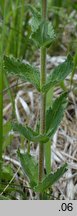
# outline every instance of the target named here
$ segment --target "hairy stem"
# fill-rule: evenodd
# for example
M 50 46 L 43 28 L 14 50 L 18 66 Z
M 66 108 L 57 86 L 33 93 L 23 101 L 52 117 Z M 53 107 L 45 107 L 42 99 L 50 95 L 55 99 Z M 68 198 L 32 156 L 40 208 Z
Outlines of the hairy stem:
M 46 110 L 46 96 L 45 94 L 41 94 L 40 103 L 40 134 L 44 134 L 45 132 L 46 124 L 45 120 L 46 122 L 46 116 L 45 118 Z M 41 67 L 40 72 L 40 87 L 42 87 L 46 82 L 46 48 L 42 47 L 40 50 L 40 63 Z M 42 180 L 44 171 L 44 144 L 39 144 L 39 184 Z M 42 20 L 46 20 L 47 14 L 47 0 L 42 0 Z

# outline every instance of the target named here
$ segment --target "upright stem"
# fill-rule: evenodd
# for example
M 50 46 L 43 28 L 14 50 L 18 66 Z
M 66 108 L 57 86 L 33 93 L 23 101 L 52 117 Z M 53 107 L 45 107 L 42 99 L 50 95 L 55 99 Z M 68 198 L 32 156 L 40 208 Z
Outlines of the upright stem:
M 45 118 L 46 110 L 46 96 L 45 94 L 41 94 L 40 105 L 40 134 L 44 134 L 45 133 L 46 123 L 46 116 Z M 46 82 L 46 48 L 44 47 L 43 46 L 40 50 L 40 63 L 41 67 L 40 72 L 40 87 L 42 87 Z M 44 171 L 44 144 L 39 144 L 39 184 L 42 180 Z M 46 20 L 47 14 L 47 0 L 42 0 L 42 21 L 45 20 Z

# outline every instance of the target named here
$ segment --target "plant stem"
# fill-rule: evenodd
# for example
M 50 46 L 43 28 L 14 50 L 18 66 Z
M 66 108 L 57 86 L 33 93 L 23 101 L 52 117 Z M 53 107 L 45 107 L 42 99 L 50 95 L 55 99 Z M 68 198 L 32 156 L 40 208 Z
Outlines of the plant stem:
M 40 134 L 44 134 L 45 133 L 46 123 L 46 116 L 45 118 L 46 110 L 46 96 L 45 94 L 41 94 L 40 105 Z M 40 50 L 40 63 L 41 67 L 40 72 L 40 87 L 42 87 L 46 82 L 46 48 L 44 47 L 43 46 Z M 39 183 L 41 182 L 43 177 L 44 171 L 44 144 L 39 144 Z M 45 21 L 47 16 L 47 0 L 42 0 L 42 21 Z

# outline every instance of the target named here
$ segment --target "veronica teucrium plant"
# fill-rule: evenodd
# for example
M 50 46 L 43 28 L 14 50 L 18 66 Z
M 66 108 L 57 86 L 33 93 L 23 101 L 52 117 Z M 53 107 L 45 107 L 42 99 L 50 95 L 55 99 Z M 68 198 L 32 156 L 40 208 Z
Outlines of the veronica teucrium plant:
M 39 160 L 35 161 L 33 157 L 28 152 L 23 154 L 18 149 L 18 156 L 20 159 L 22 167 L 25 173 L 28 177 L 30 186 L 35 192 L 39 192 L 39 198 L 43 200 L 43 194 L 64 174 L 67 169 L 67 165 L 66 163 L 62 165 L 59 169 L 52 174 L 51 169 L 51 140 L 57 129 L 63 117 L 64 112 L 66 108 L 68 100 L 68 92 L 64 91 L 62 93 L 58 98 L 53 101 L 52 102 L 52 106 L 46 108 L 46 104 L 47 94 L 52 87 L 54 89 L 57 85 L 59 86 L 71 72 L 73 69 L 73 61 L 71 56 L 69 54 L 66 59 L 66 60 L 50 72 L 49 76 L 46 76 L 47 72 L 46 67 L 46 55 L 48 47 L 54 42 L 56 38 L 52 23 L 49 22 L 47 18 L 47 0 L 41 0 L 41 12 L 40 12 L 35 8 L 33 6 L 29 5 L 26 6 L 28 10 L 32 13 L 31 27 L 31 31 L 30 40 L 34 40 L 33 41 L 36 47 L 40 49 L 40 71 L 36 68 L 30 64 L 26 64 L 24 63 L 20 60 L 13 57 L 8 56 L 4 56 L 4 70 L 8 73 L 6 74 L 11 74 L 16 76 L 23 80 L 30 82 L 37 90 L 40 94 L 40 118 L 39 131 L 35 130 L 35 131 L 27 125 L 25 126 L 16 122 L 12 124 L 13 130 L 18 132 L 25 137 L 25 139 L 31 142 L 37 143 L 39 146 Z M 46 176 L 44 173 L 44 160 L 45 158 L 46 170 Z

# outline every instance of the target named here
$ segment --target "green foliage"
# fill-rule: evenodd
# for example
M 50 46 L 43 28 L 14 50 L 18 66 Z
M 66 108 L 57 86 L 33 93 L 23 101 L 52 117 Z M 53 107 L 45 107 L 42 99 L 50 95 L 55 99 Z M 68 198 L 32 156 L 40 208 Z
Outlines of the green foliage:
M 38 179 L 38 165 L 35 161 L 33 157 L 29 154 L 28 153 L 22 154 L 21 155 L 20 151 L 18 151 L 18 155 L 21 162 L 22 167 L 25 173 L 29 179 L 30 180 L 30 184 L 33 188 L 37 183 Z
M 77 50 L 74 56 L 74 66 L 77 67 Z
M 25 198 L 26 200 L 26 193 L 23 192 L 23 186 L 21 189 L 21 185 L 19 185 L 14 182 L 15 180 L 10 184 L 8 183 L 10 182 L 5 179 L 3 179 L 3 181 L 0 185 L 0 193 L 1 193 L 4 195 L 0 195 L 0 200 L 4 200 L 2 199 L 7 200 L 7 199 L 11 200 L 15 200 L 17 196 L 17 192 L 19 194 L 22 199 L 23 196 L 23 200 Z M 8 186 L 6 190 L 5 189 L 8 184 Z M 6 191 L 3 193 L 4 189 Z
M 2 167 L 2 177 L 1 175 L 2 180 L 3 182 L 5 178 L 7 180 L 5 181 L 10 181 L 13 176 L 13 171 L 10 165 L 6 165 L 8 166 L 3 167 L 5 166 Z
M 67 94 L 66 92 L 62 94 L 53 102 L 52 107 L 49 107 L 49 109 L 47 109 L 46 114 L 46 131 L 47 137 L 48 135 L 50 139 L 55 133 L 58 127 L 59 126 L 64 114 L 65 108 L 66 110 L 67 102 Z M 48 143 L 46 143 L 45 148 L 45 157 L 46 169 L 47 173 L 50 173 L 51 167 L 51 141 L 48 141 Z
M 9 145 L 11 144 L 13 138 L 13 134 L 10 134 L 12 127 L 11 128 L 11 123 L 12 122 L 8 121 L 4 124 L 3 129 L 3 150 Z
M 39 11 L 38 13 L 38 10 L 34 7 L 31 5 L 29 4 L 25 7 L 30 10 L 32 14 L 31 23 L 30 22 L 32 32 L 35 32 L 38 28 L 41 22 L 41 15 Z
M 39 90 L 40 88 L 40 84 L 39 71 L 34 67 L 29 64 L 26 64 L 19 60 L 12 57 L 11 58 L 6 56 L 4 58 L 4 67 L 6 71 L 10 74 L 13 73 L 11 74 L 16 75 L 25 81 L 29 81 L 30 82 Z
M 53 98 L 54 86 L 53 88 L 49 88 L 51 89 L 47 92 L 46 99 L 46 106 L 47 110 L 51 105 L 52 107 Z
M 32 35 L 33 36 L 31 36 L 34 41 L 35 41 L 37 46 L 40 47 L 48 47 L 52 42 L 55 38 L 55 35 L 54 30 L 52 24 L 47 21 L 42 21 L 37 29 Z
M 61 167 L 54 173 L 53 174 L 51 173 L 48 174 L 38 186 L 38 165 L 34 159 L 30 154 L 26 153 L 23 154 L 18 151 L 18 155 L 20 159 L 22 167 L 25 173 L 29 179 L 30 185 L 36 192 L 43 192 L 53 185 L 56 181 L 58 181 L 61 176 L 62 178 L 62 176 L 67 170 L 67 165 L 66 163 Z
M 63 115 L 67 105 L 67 94 L 66 92 L 62 94 L 54 101 L 54 102 L 52 106 L 52 109 L 50 106 L 46 113 L 46 133 L 49 137 L 53 136 L 57 129 L 63 117 Z
M 10 200 L 10 198 L 11 197 L 7 196 L 0 195 L 0 200 Z
M 14 132 L 15 131 L 17 131 L 27 139 L 30 141 L 34 142 L 38 142 L 45 143 L 50 139 L 45 135 L 40 135 L 36 132 L 34 131 L 30 128 L 26 126 L 27 127 L 25 127 L 20 124 L 14 123 L 16 124 L 12 124 Z
M 65 80 L 66 77 L 72 72 L 73 68 L 74 64 L 73 66 L 73 61 L 71 56 L 69 55 L 64 63 L 62 63 L 53 70 L 53 73 L 52 71 L 47 79 L 47 83 L 42 87 L 42 92 L 47 93 L 51 87 L 52 88 L 54 86 L 58 85 L 64 80 Z
M 59 180 L 67 170 L 67 164 L 66 163 L 58 169 L 57 170 L 56 172 L 52 174 L 53 173 L 51 173 L 45 177 L 41 183 L 35 187 L 35 191 L 39 192 L 43 192 L 53 185 L 53 184 Z
M 45 145 L 44 149 L 45 147 L 45 161 L 46 171 L 48 175 L 51 171 L 51 140 L 49 140 Z

